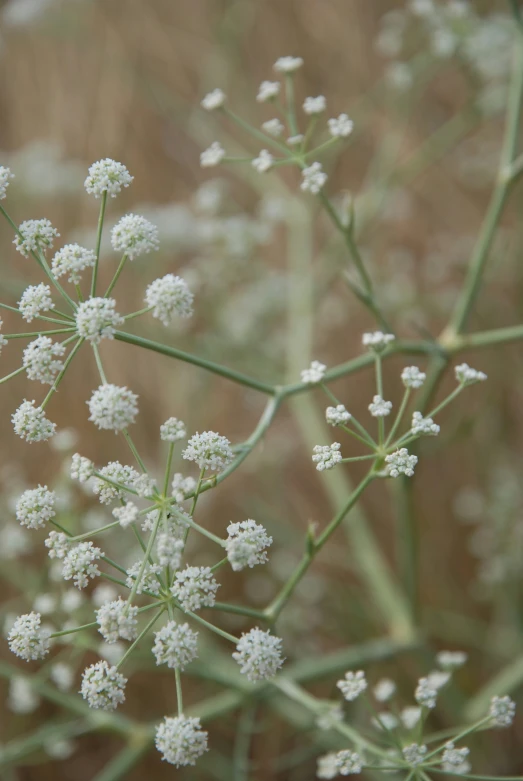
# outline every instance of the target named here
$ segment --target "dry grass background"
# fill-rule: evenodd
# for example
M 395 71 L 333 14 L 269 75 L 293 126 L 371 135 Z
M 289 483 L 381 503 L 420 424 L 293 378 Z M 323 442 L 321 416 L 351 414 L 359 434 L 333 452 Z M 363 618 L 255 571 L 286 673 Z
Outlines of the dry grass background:
M 445 295 L 451 300 L 488 201 L 489 187 L 471 188 L 458 175 L 455 149 L 387 195 L 383 176 L 410 160 L 425 138 L 461 109 L 468 90 L 462 74 L 450 65 L 422 84 L 412 105 L 388 89 L 362 105 L 362 98 L 382 75 L 384 62 L 372 49 L 381 14 L 402 4 L 378 0 L 88 0 L 51 5 L 37 24 L 4 29 L 0 82 L 0 148 L 9 154 L 39 139 L 58 143 L 65 158 L 87 164 L 105 156 L 124 161 L 136 179 L 112 210 L 116 215 L 138 205 L 188 201 L 208 176 L 199 166 L 200 149 L 225 133 L 243 143 L 234 128 L 221 126 L 198 109 L 201 96 L 216 85 L 225 89 L 232 107 L 256 124 L 268 117 L 254 101 L 256 86 L 270 76 L 272 63 L 282 54 L 300 54 L 306 62 L 298 81 L 301 96 L 324 93 L 334 114 L 360 105 L 363 129 L 353 146 L 331 162 L 331 191 L 365 192 L 374 215 L 361 239 L 378 276 L 394 286 L 394 249 L 410 252 L 407 273 L 427 302 L 423 318 L 403 302 L 394 315 L 403 336 L 437 335 L 444 323 Z M 436 644 L 466 646 L 474 662 L 462 685 L 468 696 L 504 663 L 523 651 L 520 572 L 510 580 L 511 598 L 478 599 L 477 560 L 466 550 L 471 528 L 459 522 L 455 499 L 464 487 L 480 490 L 488 497 L 493 470 L 503 464 L 517 486 L 521 471 L 522 365 L 520 345 L 478 353 L 473 360 L 491 379 L 445 415 L 443 424 L 450 433 L 424 449 L 413 497 L 421 556 L 420 587 L 425 626 Z M 270 244 L 259 248 L 222 286 L 223 258 L 200 266 L 201 305 L 189 330 L 168 335 L 171 343 L 274 382 L 300 367 L 311 338 L 313 355 L 331 365 L 358 354 L 361 331 L 372 324 L 342 279 L 346 260 L 313 203 L 307 202 L 276 228 Z M 309 521 L 325 522 L 333 511 L 321 479 L 312 474 L 308 447 L 303 436 L 311 404 L 322 412 L 322 397 L 280 411 L 274 429 L 249 461 L 205 502 L 210 528 L 240 515 L 257 518 L 278 531 L 278 542 L 299 547 Z M 158 462 L 157 427 L 171 413 L 186 419 L 191 430 L 216 429 L 238 442 L 251 433 L 264 399 L 193 368 L 122 345 L 109 345 L 104 353 L 114 356 L 110 379 L 139 393 L 142 409 L 135 436 L 148 463 Z M 363 589 L 350 549 L 335 543 L 320 558 L 308 586 L 318 597 L 300 596 L 295 611 L 295 654 L 311 628 L 317 653 L 383 633 L 382 620 Z M 493 251 L 493 268 L 474 317 L 474 328 L 496 327 L 522 321 L 521 186 L 504 218 L 506 235 Z M 52 406 L 52 419 L 79 432 L 83 453 L 102 462 L 127 455 L 111 433 L 94 435 L 84 405 L 96 380 L 95 364 L 76 365 Z M 311 288 L 299 267 L 291 266 L 289 289 L 245 326 L 255 341 L 230 343 L 222 321 L 232 318 L 246 288 L 255 301 L 257 280 L 271 273 L 278 284 L 292 255 L 299 256 L 313 229 L 312 274 L 315 312 L 309 310 Z M 65 237 L 96 222 L 97 207 L 79 188 L 76 192 L 43 197 L 14 189 L 9 206 L 16 220 L 47 215 Z M 27 480 L 50 481 L 60 459 L 17 441 L 8 422 L 27 385 L 17 380 L 1 388 L 0 457 L 4 466 L 21 465 Z M 17 769 L 9 778 L 25 781 L 93 778 L 115 750 L 108 738 L 84 738 L 71 760 Z M 136 262 L 117 291 L 121 310 L 137 307 L 144 285 L 161 274 L 193 266 L 200 258 L 192 250 L 164 251 Z M 265 732 L 254 737 L 251 757 L 260 767 L 247 778 L 312 779 L 312 764 L 276 774 L 272 760 L 294 744 L 290 728 L 264 720 Z M 277 196 L 296 190 L 296 176 L 260 179 L 234 168 L 222 173 L 236 207 L 253 214 L 263 189 Z M 363 502 L 391 566 L 398 564 L 394 546 L 395 498 L 380 485 Z M 29 263 L 14 251 L 8 230 L 0 228 L 0 290 L 10 302 L 35 275 Z M 484 752 L 498 772 L 516 772 L 523 767 L 522 745 L 513 734 L 487 739 Z M 335 390 L 355 411 L 367 408 L 373 380 L 368 372 L 340 381 Z M 162 694 L 149 692 L 147 679 L 139 679 L 129 706 L 138 717 L 158 715 Z M 46 706 L 30 717 L 2 713 L 4 739 L 25 732 L 52 711 Z M 229 755 L 237 718 L 232 714 L 212 736 L 218 759 Z M 175 773 L 154 756 L 127 778 L 169 778 Z M 502 122 L 494 118 L 468 135 L 497 148 Z M 400 675 L 409 681 L 422 672 L 419 657 L 401 662 Z M 398 399 L 397 373 L 402 361 L 388 363 L 389 398 Z M 443 284 L 433 283 L 425 268 L 428 263 L 449 265 Z M 166 335 L 149 322 L 136 326 L 137 332 L 162 340 Z M 515 490 L 510 522 L 521 522 L 522 501 Z M 181 778 L 212 778 L 211 769 L 179 772 Z M 387 159 L 387 143 L 401 137 L 397 159 Z M 408 206 L 392 221 L 389 212 L 406 198 Z M 18 364 L 11 352 L 1 357 L 7 371 Z M 486 13 L 505 3 L 477 2 Z M 494 745 L 506 752 L 506 762 L 491 754 Z M 108 282 L 113 266 L 108 259 L 102 272 Z M 445 241 L 439 260 L 429 256 Z M 261 580 L 249 589 L 272 588 Z M 433 292 L 444 303 L 430 304 Z M 283 571 L 291 565 L 280 556 Z

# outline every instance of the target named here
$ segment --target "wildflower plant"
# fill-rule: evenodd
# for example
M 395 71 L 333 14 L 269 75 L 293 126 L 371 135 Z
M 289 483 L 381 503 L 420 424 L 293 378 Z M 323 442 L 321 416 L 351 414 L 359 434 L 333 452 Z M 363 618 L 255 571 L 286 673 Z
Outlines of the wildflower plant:
M 267 118 L 259 131 L 233 112 L 225 92 L 218 87 L 202 99 L 202 110 L 232 119 L 257 145 L 247 159 L 231 157 L 218 140 L 200 155 L 203 168 L 238 162 L 251 166 L 257 175 L 276 176 L 282 166 L 297 169 L 296 192 L 317 200 L 345 242 L 355 273 L 350 286 L 372 316 L 376 329 L 363 334 L 361 354 L 334 368 L 315 360 L 290 382 L 274 385 L 203 358 L 128 332 L 128 323 L 152 316 L 167 328 L 175 318 L 189 318 L 199 305 L 186 279 L 170 274 L 148 281 L 141 310 L 125 313 L 118 305 L 118 283 L 128 264 L 147 256 L 147 269 L 153 268 L 160 237 L 156 226 L 141 215 L 127 214 L 112 228 L 111 246 L 121 256 L 108 287 L 102 290 L 98 274 L 106 212 L 110 202 L 134 181 L 124 164 L 107 158 L 91 165 L 85 183 L 86 194 L 101 201 L 95 247 L 67 244 L 53 254 L 59 235 L 48 219 L 27 220 L 17 226 L 3 205 L 14 174 L 0 167 L 0 209 L 13 232 L 15 249 L 38 267 L 43 281 L 25 290 L 17 306 L 1 305 L 34 326 L 34 330 L 1 334 L 0 347 L 10 351 L 14 339 L 28 340 L 20 368 L 0 380 L 1 384 L 24 372 L 31 388 L 11 417 L 15 433 L 29 444 L 41 445 L 57 436 L 53 415 L 56 393 L 80 354 L 90 361 L 99 376 L 85 399 L 85 416 L 99 430 L 110 431 L 125 441 L 133 465 L 113 461 L 99 466 L 79 452 L 71 457 L 70 476 L 99 499 L 106 521 L 78 535 L 58 519 L 56 494 L 43 484 L 24 491 L 16 503 L 16 519 L 32 533 L 45 528 L 47 553 L 62 579 L 82 596 L 105 583 L 119 586 L 117 594 L 105 592 L 90 621 L 80 624 L 34 610 L 16 617 L 6 639 L 12 652 L 24 661 L 52 661 L 59 702 L 70 703 L 70 676 L 59 651 L 79 635 L 102 637 L 107 656 L 88 664 L 75 684 L 87 710 L 104 710 L 104 723 L 130 739 L 122 766 L 154 743 L 163 760 L 177 768 L 194 765 L 212 745 L 212 736 L 201 725 L 227 707 L 210 699 L 197 707 L 185 705 L 183 675 L 198 659 L 202 636 L 219 638 L 220 660 L 228 647 L 223 676 L 231 681 L 233 708 L 253 698 L 287 697 L 335 740 L 338 749 L 318 756 L 317 778 L 389 771 L 423 781 L 440 773 L 467 776 L 477 767 L 467 741 L 485 730 L 511 727 L 516 703 L 501 689 L 479 718 L 438 735 L 430 719 L 466 658 L 461 651 L 439 652 L 434 669 L 418 680 L 407 704 L 395 680 L 374 678 L 359 666 L 347 670 L 346 659 L 358 659 L 363 669 L 374 655 L 358 648 L 315 662 L 321 676 L 329 676 L 340 701 L 327 703 L 301 686 L 315 677 L 288 662 L 284 639 L 279 634 L 280 618 L 315 559 L 362 497 L 377 481 L 391 483 L 414 478 L 425 457 L 419 441 L 446 431 L 442 411 L 479 391 L 487 375 L 463 362 L 455 365 L 452 389 L 440 402 L 431 407 L 431 393 L 445 367 L 465 350 L 523 338 L 521 326 L 471 334 L 463 334 L 480 286 L 484 264 L 499 215 L 489 217 L 451 322 L 438 339 L 402 340 L 389 322 L 357 244 L 354 214 L 342 216 L 329 197 L 328 151 L 349 142 L 355 126 L 347 113 L 330 117 L 325 96 L 304 97 L 300 123 L 296 109 L 296 79 L 304 60 L 286 55 L 273 64 L 276 80 L 261 83 L 255 102 L 278 112 L 278 119 Z M 319 530 L 310 525 L 302 555 L 275 596 L 262 608 L 220 600 L 220 576 L 227 567 L 235 576 L 270 562 L 273 539 L 260 519 L 230 518 L 219 536 L 209 530 L 201 495 L 227 480 L 264 437 L 281 406 L 296 394 L 323 394 L 325 420 L 336 441 L 315 443 L 310 473 L 366 467 L 366 471 L 335 516 Z M 267 397 L 258 425 L 245 442 L 235 443 L 219 431 L 192 431 L 173 413 L 157 431 L 165 456 L 160 480 L 149 469 L 133 438 L 132 427 L 140 414 L 140 394 L 116 383 L 103 357 L 104 341 L 121 342 L 199 367 Z M 177 708 L 144 726 L 113 712 L 125 708 L 126 693 L 133 687 L 133 661 L 139 649 L 172 675 Z M 376 569 L 367 575 L 383 604 L 393 604 L 390 631 L 374 658 L 388 658 L 422 643 L 411 613 Z M 522 166 L 516 143 L 519 112 L 511 101 L 497 197 L 503 200 Z M 331 382 L 365 368 L 373 370 L 374 392 L 362 410 L 332 392 Z M 135 563 L 114 560 L 104 552 L 111 536 L 139 541 L 141 556 Z M 201 561 L 186 543 L 198 534 L 213 544 L 214 561 Z M 405 364 L 386 388 L 383 367 L 392 355 L 401 356 Z M 221 615 L 238 617 L 251 626 L 234 635 L 219 621 Z M 362 727 L 352 725 L 353 708 L 368 707 L 370 720 Z M 523 53 L 514 74 L 516 104 L 523 91 Z M 345 445 L 352 440 L 362 452 L 345 458 Z M 371 532 L 364 551 L 375 557 Z M 397 405 L 387 399 L 400 389 L 403 395 Z M 195 473 L 174 472 L 178 464 Z M 422 365 L 410 365 L 414 354 Z

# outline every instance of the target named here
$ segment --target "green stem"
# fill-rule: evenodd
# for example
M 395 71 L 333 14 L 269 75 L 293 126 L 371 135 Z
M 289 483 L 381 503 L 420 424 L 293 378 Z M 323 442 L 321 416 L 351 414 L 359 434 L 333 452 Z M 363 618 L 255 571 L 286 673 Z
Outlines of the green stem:
M 83 343 L 84 339 L 80 338 L 65 361 L 62 369 L 56 378 L 52 386 L 40 406 L 42 410 L 44 409 L 54 393 L 55 393 L 69 366 Z
M 183 715 L 183 698 L 181 680 L 181 674 L 179 668 L 175 668 L 175 678 L 177 701 L 178 714 L 179 716 Z
M 25 368 L 23 366 L 18 369 L 0 379 L 0 384 L 2 384 L 13 378 L 23 372 L 24 372 Z
M 128 254 L 124 254 L 121 259 L 117 269 L 113 278 L 104 295 L 107 299 L 114 288 L 122 272 L 128 258 Z
M 191 521 L 187 520 L 188 525 L 203 535 L 223 548 L 226 544 L 225 540 L 224 540 L 219 537 L 198 524 L 191 519 Z M 199 494 L 195 494 L 195 497 Z
M 97 279 L 103 229 L 104 220 L 107 201 L 107 191 L 104 191 L 101 198 L 101 202 L 98 222 L 96 246 L 96 260 L 93 268 L 91 288 L 91 297 L 96 296 Z
M 107 379 L 103 367 L 98 347 L 97 345 L 93 343 L 92 346 L 96 364 L 103 384 L 107 384 Z
M 172 463 L 174 452 L 175 443 L 171 442 L 169 444 L 164 477 L 163 492 L 164 496 L 167 497 L 169 488 L 170 476 L 171 475 Z
M 395 435 L 403 418 L 411 393 L 411 388 L 406 388 L 401 404 L 394 423 L 388 436 L 385 443 L 385 448 L 387 448 L 393 440 L 394 435 Z
M 184 610 L 179 606 L 179 608 L 184 614 L 189 616 L 198 623 L 206 627 L 211 631 L 236 645 L 239 641 L 239 639 L 207 621 L 200 616 L 188 610 Z
M 162 607 L 151 619 L 133 642 L 129 647 L 123 656 L 116 665 L 117 669 L 120 669 L 139 643 L 148 633 L 153 626 L 164 611 L 166 607 L 162 606 Z
M 61 329 L 46 330 L 44 331 L 28 332 L 13 334 L 8 334 L 4 335 L 5 339 L 9 340 L 13 339 L 22 338 L 32 338 L 42 336 L 70 333 L 77 331 L 73 328 L 63 328 Z
M 101 533 L 119 526 L 119 521 L 115 521 L 91 531 L 70 538 L 70 542 L 74 542 L 76 543 L 95 536 Z
M 159 512 L 150 535 L 145 553 L 137 576 L 134 582 L 129 596 L 127 602 L 127 610 L 128 610 L 136 594 L 139 587 L 152 552 L 154 544 L 158 531 L 161 520 L 165 512 Z

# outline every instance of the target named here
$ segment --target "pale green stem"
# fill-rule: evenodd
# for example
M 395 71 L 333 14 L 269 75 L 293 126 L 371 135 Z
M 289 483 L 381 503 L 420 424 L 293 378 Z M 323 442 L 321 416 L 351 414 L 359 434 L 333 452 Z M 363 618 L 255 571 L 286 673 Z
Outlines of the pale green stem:
M 408 404 L 411 393 L 411 389 L 407 387 L 404 393 L 401 404 L 394 423 L 388 436 L 385 443 L 385 448 L 387 448 L 393 440 L 393 438 L 397 431 L 399 427 Z
M 245 616 L 261 620 L 265 620 L 265 616 L 263 612 L 250 607 L 218 602 L 215 602 L 211 609 L 213 610 Z
M 371 455 L 367 455 L 359 456 L 355 457 L 343 458 L 340 463 L 347 463 L 361 461 L 372 460 L 370 459 L 375 460 L 377 455 L 373 454 L 369 454 Z
M 74 283 L 76 284 L 74 285 L 78 300 L 80 301 L 78 302 L 83 302 L 84 300 L 82 292 L 80 287 L 78 283 Z
M 64 329 L 57 329 L 41 331 L 32 332 L 28 332 L 13 334 L 8 334 L 4 335 L 5 339 L 8 340 L 20 338 L 32 338 L 42 336 L 70 333 L 74 333 L 76 329 L 72 328 L 66 328 Z
M 381 354 L 377 352 L 375 355 L 375 365 L 376 379 L 377 393 L 382 399 L 384 398 L 383 391 L 382 366 Z M 383 445 L 385 428 L 384 417 L 380 415 L 378 418 L 378 442 L 380 446 Z
M 460 383 L 453 392 L 429 413 L 428 416 L 433 418 L 435 416 L 440 412 L 458 396 L 463 390 L 466 386 Z
M 166 498 L 168 495 L 169 487 L 174 451 L 175 443 L 170 442 L 168 448 L 168 452 L 164 477 L 163 489 L 163 493 Z
M 288 118 L 288 122 L 291 133 L 293 136 L 299 133 L 296 119 L 294 89 L 294 77 L 292 73 L 290 74 L 286 74 L 285 78 L 286 96 L 286 114 Z
M 145 553 L 137 576 L 134 582 L 129 596 L 127 602 L 127 610 L 129 609 L 140 585 L 154 546 L 154 544 L 158 531 L 160 523 L 165 511 L 161 511 L 158 515 L 150 535 Z
M 103 384 L 107 384 L 107 379 L 103 367 L 98 347 L 97 345 L 93 343 L 92 346 L 93 351 L 97 367 Z
M 183 699 L 181 678 L 181 674 L 179 668 L 175 668 L 175 681 L 176 687 L 177 703 L 178 715 L 181 716 L 183 715 Z
M 59 637 L 89 629 L 99 626 L 97 621 L 87 623 L 87 624 L 64 630 L 52 633 L 49 637 L 54 638 Z
M 211 631 L 236 645 L 239 641 L 239 639 L 207 621 L 200 616 L 188 610 L 184 610 L 180 607 L 178 608 L 185 614 L 189 616 L 198 623 L 206 627 Z
M 40 260 L 41 266 L 42 268 L 53 285 L 63 298 L 67 301 L 75 312 L 77 308 L 77 305 L 65 290 L 55 277 L 50 268 L 47 262 L 43 253 L 40 250 L 38 253 Z
M 117 269 L 114 276 L 105 293 L 103 298 L 108 298 L 110 294 L 114 288 L 122 272 L 128 258 L 128 254 L 124 254 L 121 259 Z
M 186 520 L 190 527 L 194 529 L 223 548 L 226 544 L 226 541 L 222 539 L 198 524 L 192 520 Z M 199 492 L 194 496 L 196 497 Z
M 8 381 L 23 372 L 24 372 L 25 368 L 23 366 L 18 369 L 0 379 L 0 384 L 2 384 Z
M 126 321 L 130 320 L 147 313 L 151 311 L 155 308 L 151 305 L 150 307 L 146 307 L 142 309 L 128 315 L 124 316 L 124 320 Z
M 226 557 L 225 557 L 210 568 L 213 573 L 220 569 L 222 567 L 228 562 L 228 558 Z
M 91 298 L 96 296 L 97 279 L 99 263 L 105 213 L 107 201 L 107 191 L 104 191 L 101 198 L 101 202 L 98 222 L 96 246 L 96 258 L 92 273 L 91 294 Z
M 56 378 L 52 386 L 40 406 L 43 410 L 51 398 L 56 391 L 68 368 L 83 343 L 84 339 L 80 338 L 69 354 L 64 364 L 62 369 Z
M 123 429 L 122 433 L 133 455 L 141 470 L 145 474 L 147 474 L 147 470 L 142 459 L 139 454 L 137 449 L 127 429 Z
M 71 537 L 70 542 L 79 542 L 83 540 L 88 539 L 108 530 L 110 530 L 119 526 L 119 521 L 115 521 L 91 531 L 87 532 L 83 534 Z
M 224 114 L 231 119 L 244 130 L 267 146 L 271 146 L 287 156 L 289 156 L 289 151 L 285 145 L 277 141 L 272 137 L 255 128 L 245 121 L 239 116 L 227 108 L 223 109 Z
M 120 669 L 143 638 L 147 635 L 158 619 L 161 616 L 165 609 L 163 606 L 152 618 L 129 647 L 123 656 L 118 662 L 116 666 L 118 670 Z
M 345 432 L 354 437 L 364 444 L 374 449 L 376 448 L 376 443 L 364 427 L 352 414 L 350 420 L 360 432 L 362 436 L 360 436 L 345 425 L 340 426 Z M 326 394 L 337 407 L 341 403 L 338 399 L 322 381 L 321 386 Z

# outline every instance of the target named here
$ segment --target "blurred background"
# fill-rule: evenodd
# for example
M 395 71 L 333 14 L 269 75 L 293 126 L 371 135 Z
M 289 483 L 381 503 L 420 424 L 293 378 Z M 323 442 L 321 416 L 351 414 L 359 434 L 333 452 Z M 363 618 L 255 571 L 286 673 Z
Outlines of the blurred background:
M 199 101 L 211 88 L 222 87 L 233 110 L 258 127 L 273 114 L 254 100 L 261 80 L 273 78 L 272 63 L 288 53 L 306 60 L 297 77 L 298 106 L 307 95 L 326 95 L 329 117 L 346 111 L 356 124 L 352 139 L 324 157 L 329 192 L 341 210 L 355 209 L 359 243 L 390 321 L 402 338 L 437 338 L 450 314 L 484 215 L 498 165 L 514 26 L 508 1 L 434 2 L 438 14 L 425 13 L 423 2 L 336 0 L 9 0 L 0 3 L 0 161 L 16 174 L 6 205 L 15 221 L 48 216 L 66 241 L 93 244 L 99 205 L 82 190 L 88 165 L 107 156 L 123 162 L 136 179 L 109 207 L 101 277 L 107 285 L 116 269 L 107 229 L 129 210 L 147 216 L 160 228 L 161 251 L 130 263 L 115 292 L 119 312 L 140 309 L 146 284 L 168 272 L 183 275 L 195 293 L 195 318 L 167 330 L 148 317 L 133 324 L 132 331 L 227 365 L 271 383 L 294 381 L 313 358 L 333 366 L 361 353 L 361 332 L 375 326 L 346 283 L 351 261 L 314 198 L 299 193 L 299 172 L 285 169 L 261 177 L 248 164 L 200 169 L 199 153 L 216 139 L 235 154 L 255 156 L 260 148 L 230 122 L 201 110 Z M 468 651 L 471 660 L 433 725 L 439 729 L 463 719 L 465 704 L 510 663 L 512 697 L 523 679 L 523 623 L 522 352 L 519 344 L 475 353 L 469 362 L 489 375 L 488 383 L 472 390 L 442 415 L 442 436 L 423 444 L 412 491 L 380 483 L 365 494 L 360 513 L 320 556 L 278 624 L 289 659 L 313 656 L 385 635 L 388 617 L 369 589 L 368 562 L 357 557 L 365 518 L 377 537 L 384 565 L 405 589 L 402 519 L 408 513 L 418 536 L 420 564 L 414 597 L 419 622 L 434 649 L 450 646 Z M 231 519 L 256 518 L 276 539 L 269 566 L 224 580 L 221 597 L 263 607 L 277 591 L 300 556 L 308 524 L 326 525 L 362 472 L 354 465 L 322 476 L 311 469 L 311 446 L 333 440 L 324 423 L 325 400 L 319 391 L 294 399 L 280 411 L 268 435 L 231 479 L 202 497 L 199 511 L 207 526 L 219 534 Z M 54 447 L 25 445 L 13 433 L 9 417 L 29 391 L 24 377 L 0 387 L 0 477 L 3 507 L 0 546 L 4 623 L 58 589 L 39 535 L 21 530 L 14 517 L 14 502 L 25 486 L 46 482 L 59 490 L 63 516 L 73 529 L 99 525 L 101 508 L 67 481 L 70 454 L 76 450 L 100 463 L 129 457 L 117 438 L 90 425 L 85 403 L 98 383 L 94 361 L 75 363 L 48 412 L 64 431 Z M 250 435 L 263 409 L 264 397 L 193 367 L 120 343 L 101 346 L 110 381 L 131 387 L 140 397 L 140 415 L 133 434 L 149 467 L 160 471 L 165 455 L 158 438 L 158 425 L 172 414 L 186 421 L 189 432 L 213 429 L 240 443 Z M 213 753 L 194 770 L 177 771 L 181 778 L 272 779 L 295 781 L 314 778 L 314 753 L 307 744 L 309 727 L 259 709 L 246 763 L 237 729 L 246 715 L 233 712 L 209 727 Z M 521 186 L 514 189 L 491 254 L 486 281 L 470 324 L 474 331 L 521 323 L 523 314 Z M 14 752 L 1 771 L 9 781 L 105 779 L 102 769 L 118 750 L 120 739 L 100 734 L 81 737 L 64 729 L 63 746 L 40 739 L 31 752 Z M 0 743 L 13 745 L 63 714 L 3 667 Z M 475 748 L 475 770 L 505 775 L 523 772 L 523 742 L 514 730 L 488 735 Z M 15 251 L 9 226 L 0 225 L 0 297 L 14 306 L 27 284 L 40 281 L 36 267 Z M 161 679 L 145 671 L 133 677 L 126 713 L 152 721 L 172 708 Z M 416 678 L 428 670 L 426 652 L 413 652 L 374 666 L 372 675 L 395 677 L 409 704 Z M 362 371 L 332 385 L 340 399 L 365 422 L 375 382 L 371 371 Z M 176 773 L 153 752 L 122 777 L 165 779 Z M 413 360 L 397 357 L 385 365 L 386 398 L 399 402 L 399 371 Z M 20 366 L 20 346 L 12 342 L 2 355 L 2 376 Z M 195 679 L 187 697 L 198 703 L 208 686 Z M 21 329 L 15 314 L 4 312 L 4 334 Z M 442 396 L 454 384 L 449 371 L 437 393 Z M 343 453 L 356 456 L 358 450 L 345 440 Z M 205 564 L 206 546 L 199 542 L 199 561 Z M 86 610 L 86 594 L 71 610 Z M 333 696 L 333 680 L 320 693 Z

